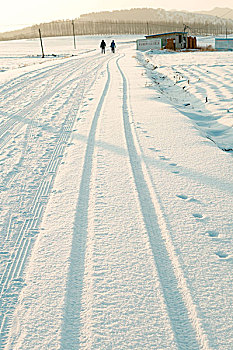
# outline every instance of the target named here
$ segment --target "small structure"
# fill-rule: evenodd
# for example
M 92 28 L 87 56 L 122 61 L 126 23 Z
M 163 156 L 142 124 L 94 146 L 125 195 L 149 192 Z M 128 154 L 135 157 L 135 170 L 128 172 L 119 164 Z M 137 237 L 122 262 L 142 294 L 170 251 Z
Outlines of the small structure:
M 172 50 L 181 49 L 196 49 L 196 37 L 192 37 L 188 36 L 187 32 L 169 32 L 167 33 L 157 34 L 145 36 L 146 39 L 141 39 L 137 40 L 137 50 L 139 50 L 160 49 L 164 48 Z
M 145 39 L 160 38 L 161 40 L 162 48 L 165 48 L 174 50 L 178 49 L 182 49 L 186 48 L 187 42 L 187 32 L 169 32 L 167 33 L 157 34 L 145 36 L 147 38 Z
M 219 51 L 233 51 L 233 38 L 215 38 L 215 49 Z

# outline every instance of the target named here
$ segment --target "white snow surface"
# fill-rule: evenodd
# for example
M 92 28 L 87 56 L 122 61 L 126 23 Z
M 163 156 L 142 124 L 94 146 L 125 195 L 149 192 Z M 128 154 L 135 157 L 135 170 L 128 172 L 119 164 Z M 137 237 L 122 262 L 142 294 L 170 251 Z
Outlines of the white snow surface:
M 133 36 L 116 37 L 117 52 L 113 55 L 109 49 L 111 37 L 106 38 L 108 49 L 104 56 L 99 51 L 100 37 L 86 37 L 78 39 L 78 50 L 72 50 L 72 38 L 47 39 L 47 57 L 39 58 L 38 41 L 1 42 L 0 103 L 0 179 L 1 183 L 0 294 L 0 349 L 16 350 L 21 349 L 170 349 L 174 350 L 219 349 L 229 350 L 233 348 L 233 301 L 232 282 L 233 254 L 232 246 L 233 220 L 232 204 L 233 190 L 232 178 L 233 120 L 232 98 L 233 92 L 233 54 L 226 52 L 136 52 Z

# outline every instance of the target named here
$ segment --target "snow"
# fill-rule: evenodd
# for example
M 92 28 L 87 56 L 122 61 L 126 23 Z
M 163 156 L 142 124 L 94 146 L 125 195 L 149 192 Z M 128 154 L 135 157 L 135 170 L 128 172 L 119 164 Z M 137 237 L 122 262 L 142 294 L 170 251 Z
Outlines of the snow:
M 116 37 L 117 52 L 114 56 L 110 51 L 111 37 L 106 38 L 108 49 L 106 55 L 100 55 L 100 37 L 78 38 L 78 50 L 72 50 L 72 38 L 47 38 L 46 59 L 39 58 L 38 41 L 0 42 L 4 69 L 1 73 L 0 135 L 1 227 L 0 251 L 1 259 L 0 349 L 232 349 L 232 266 L 233 262 L 232 241 L 232 147 L 232 53 L 224 52 L 135 52 L 135 36 Z
M 139 59 L 148 67 L 148 73 L 153 80 L 157 85 L 162 94 L 166 96 L 175 107 L 194 122 L 195 126 L 207 137 L 217 144 L 220 147 L 227 150 L 232 149 L 233 139 L 232 122 L 233 104 L 232 97 L 233 91 L 232 84 L 233 82 L 231 73 L 233 61 L 231 52 L 222 52 L 222 55 L 215 52 L 211 52 L 173 53 L 169 52 L 165 55 L 155 51 L 150 51 L 144 56 L 140 55 Z

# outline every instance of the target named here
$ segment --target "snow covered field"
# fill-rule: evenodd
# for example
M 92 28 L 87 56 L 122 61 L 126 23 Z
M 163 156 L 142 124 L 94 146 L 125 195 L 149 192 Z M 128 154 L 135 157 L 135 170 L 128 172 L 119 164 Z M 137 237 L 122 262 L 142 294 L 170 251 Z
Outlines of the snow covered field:
M 106 55 L 100 55 L 100 37 L 78 38 L 76 51 L 72 49 L 72 38 L 45 39 L 47 57 L 41 60 L 38 40 L 0 43 L 0 168 L 1 205 L 0 270 L 0 349 L 180 349 L 184 350 L 207 349 L 231 350 L 233 346 L 233 303 L 232 278 L 233 256 L 232 246 L 233 222 L 232 202 L 233 192 L 232 178 L 233 120 L 232 98 L 233 94 L 233 54 L 225 52 L 160 53 L 156 52 L 141 53 L 135 51 L 134 37 L 116 37 L 117 51 L 114 56 L 108 48 Z M 106 39 L 109 48 L 112 37 Z
M 166 96 L 171 103 L 182 113 L 195 122 L 195 124 L 202 133 L 223 149 L 232 149 L 233 143 L 233 78 L 232 73 L 233 63 L 232 52 L 222 52 L 218 53 L 214 52 L 178 53 L 172 53 L 162 54 L 159 52 L 150 52 L 141 58 L 141 62 L 148 68 L 147 72 L 162 94 Z

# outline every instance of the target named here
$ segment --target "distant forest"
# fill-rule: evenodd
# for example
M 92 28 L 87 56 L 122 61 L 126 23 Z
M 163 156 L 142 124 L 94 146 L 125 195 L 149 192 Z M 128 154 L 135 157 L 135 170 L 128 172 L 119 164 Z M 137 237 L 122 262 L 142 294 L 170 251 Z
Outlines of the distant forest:
M 174 31 L 183 31 L 185 27 L 188 32 L 193 35 L 211 35 L 228 34 L 233 33 L 233 20 L 229 19 L 224 19 L 219 17 L 174 11 L 166 11 L 162 9 L 133 9 L 108 12 L 93 13 L 82 15 L 77 19 L 73 20 L 60 20 L 47 23 L 43 23 L 29 27 L 4 33 L 0 33 L 0 40 L 28 39 L 39 37 L 39 27 L 43 37 L 66 36 L 77 35 L 112 35 L 131 34 L 146 35 Z
M 75 33 L 75 35 L 109 35 L 132 34 L 147 35 L 165 32 L 176 31 L 184 31 L 184 24 L 175 22 L 141 22 L 109 21 L 95 22 L 89 21 L 87 22 L 75 20 L 77 21 L 65 20 L 67 21 L 56 21 L 48 23 L 43 23 L 39 25 L 36 25 L 19 30 L 12 31 L 10 32 L 0 33 L 0 40 L 10 40 L 23 39 L 38 38 L 39 28 L 41 29 L 42 37 L 71 36 Z M 228 34 L 233 33 L 233 25 L 227 27 L 217 24 L 213 24 L 193 23 L 190 25 L 186 22 L 187 30 L 193 35 L 213 35 L 226 34 L 226 30 Z

